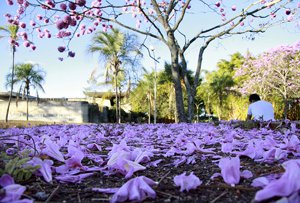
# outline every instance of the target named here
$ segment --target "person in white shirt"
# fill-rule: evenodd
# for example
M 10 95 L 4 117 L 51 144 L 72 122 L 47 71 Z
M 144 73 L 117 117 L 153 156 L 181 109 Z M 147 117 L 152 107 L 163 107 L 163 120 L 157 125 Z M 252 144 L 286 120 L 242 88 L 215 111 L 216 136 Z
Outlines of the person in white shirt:
M 251 104 L 249 105 L 248 110 L 247 119 L 245 120 L 251 120 L 251 119 L 255 120 L 264 121 L 274 121 L 274 111 L 273 107 L 271 103 L 260 99 L 259 95 L 257 94 L 252 94 L 249 96 L 249 100 Z

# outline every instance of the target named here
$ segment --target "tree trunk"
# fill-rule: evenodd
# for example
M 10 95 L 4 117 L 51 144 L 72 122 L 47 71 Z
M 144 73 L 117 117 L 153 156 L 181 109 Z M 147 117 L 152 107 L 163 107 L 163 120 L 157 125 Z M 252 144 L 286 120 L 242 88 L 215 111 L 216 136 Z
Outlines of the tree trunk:
M 188 122 L 192 122 L 194 115 L 194 101 L 195 95 L 190 83 L 188 79 L 187 69 L 187 65 L 184 54 L 183 52 L 180 52 L 181 64 L 181 76 L 184 80 L 188 101 L 188 105 L 187 120 Z
M 177 117 L 176 122 L 187 122 L 187 120 L 184 109 L 183 96 L 182 88 L 181 86 L 180 67 L 178 60 L 178 47 L 176 47 L 175 43 L 174 43 L 170 45 L 171 55 L 172 62 L 171 66 L 173 83 L 174 83 L 175 93 L 175 98 L 177 115 L 175 116 Z
M 283 115 L 285 120 L 286 119 L 287 119 L 288 105 L 289 105 L 288 100 L 287 98 L 284 98 L 284 115 Z
M 194 111 L 195 107 L 194 105 L 197 87 L 198 87 L 200 79 L 200 74 L 202 65 L 203 57 L 204 52 L 210 42 L 211 41 L 207 42 L 201 47 L 199 51 L 198 58 L 197 67 L 195 72 L 193 84 L 191 85 L 188 80 L 187 69 L 187 64 L 184 55 L 184 50 L 181 50 L 180 55 L 181 60 L 182 76 L 184 80 L 186 88 L 188 99 L 188 115 L 187 120 L 190 122 L 192 122 L 194 115 Z
M 29 97 L 28 99 L 29 95 L 29 91 L 30 90 L 26 89 L 26 103 L 27 107 L 26 112 L 26 119 L 28 122 L 28 117 L 29 113 L 28 109 Z
M 148 110 L 149 114 L 148 115 L 148 122 L 150 125 L 151 121 L 151 94 L 149 90 L 148 95 L 148 99 L 149 103 Z
M 117 70 L 115 73 L 115 92 L 116 96 L 115 94 L 116 102 L 116 123 L 119 123 L 119 112 L 118 109 L 119 101 L 118 97 L 119 99 L 118 94 L 117 79 Z
M 15 57 L 15 53 L 16 49 L 14 45 L 13 45 L 12 49 L 13 53 L 12 62 L 12 68 L 11 81 L 11 85 L 9 99 L 7 108 L 5 121 L 7 124 L 8 120 L 8 116 L 11 102 L 12 98 L 13 88 L 14 75 L 15 63 L 14 65 Z
M 197 119 L 197 123 L 199 123 L 199 108 L 200 104 L 196 104 L 196 111 Z
M 119 108 L 118 107 L 119 114 L 119 119 L 118 123 L 121 123 L 122 118 L 121 109 L 121 87 L 119 87 L 119 92 L 118 90 L 119 97 L 118 102 L 119 100 L 119 106 L 118 104 Z

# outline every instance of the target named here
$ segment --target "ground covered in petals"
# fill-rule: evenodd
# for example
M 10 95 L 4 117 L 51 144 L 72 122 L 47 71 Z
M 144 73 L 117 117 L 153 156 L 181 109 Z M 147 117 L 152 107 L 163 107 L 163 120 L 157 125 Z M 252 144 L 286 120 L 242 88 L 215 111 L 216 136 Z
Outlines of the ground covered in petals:
M 156 202 L 271 202 L 279 200 L 287 202 L 300 202 L 300 130 L 297 122 L 285 122 L 275 123 L 259 123 L 233 122 L 182 124 L 118 124 L 52 125 L 17 128 L 0 129 L 0 148 L 2 153 L 0 163 L 0 183 L 1 189 L 0 202 L 10 202 L 22 199 L 29 202 L 116 202 L 133 201 Z M 9 191 L 11 186 L 23 188 L 19 195 L 10 195 Z M 23 163 L 12 166 L 12 159 Z

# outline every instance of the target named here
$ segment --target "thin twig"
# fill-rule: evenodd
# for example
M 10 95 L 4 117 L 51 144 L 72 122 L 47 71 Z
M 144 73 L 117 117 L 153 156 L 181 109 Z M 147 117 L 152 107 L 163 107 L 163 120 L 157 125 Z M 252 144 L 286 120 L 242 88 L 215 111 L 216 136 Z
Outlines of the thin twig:
M 169 171 L 163 176 L 162 176 L 158 182 L 158 186 L 160 184 L 162 180 L 168 176 L 170 174 L 171 170 Z
M 211 201 L 210 202 L 210 203 L 214 203 L 226 194 L 227 194 L 227 191 L 224 191 L 224 192 Z
M 161 194 L 166 195 L 170 197 L 172 197 L 179 200 L 180 198 L 180 197 L 172 195 L 172 194 L 164 192 L 157 190 L 156 191 L 156 192 Z
M 81 203 L 80 193 L 78 191 L 77 193 L 77 199 L 78 203 Z
M 37 185 L 41 191 L 42 190 L 44 192 L 46 191 L 41 187 L 42 186 L 38 183 Z
M 110 199 L 108 198 L 92 198 L 91 201 L 110 201 Z
M 46 203 L 50 202 L 54 195 L 56 194 L 60 187 L 60 185 L 58 185 L 53 191 L 50 196 L 49 196 L 45 202 Z

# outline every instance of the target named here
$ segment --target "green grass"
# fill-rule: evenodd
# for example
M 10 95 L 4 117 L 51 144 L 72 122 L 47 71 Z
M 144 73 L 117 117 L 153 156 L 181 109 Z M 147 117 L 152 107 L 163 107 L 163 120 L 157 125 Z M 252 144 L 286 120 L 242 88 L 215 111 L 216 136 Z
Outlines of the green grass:
M 52 122 L 36 121 L 26 121 L 14 120 L 10 120 L 6 123 L 4 120 L 0 120 L 0 128 L 4 129 L 8 128 L 17 127 L 19 128 L 24 127 L 39 126 L 44 125 L 59 124 L 63 124 L 62 123 L 56 122 Z

